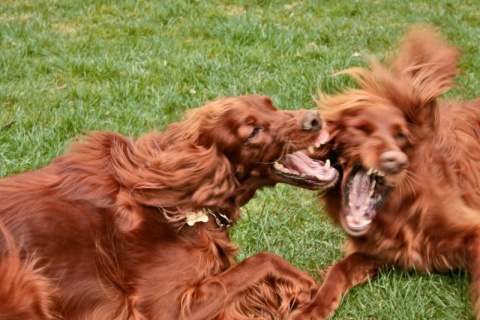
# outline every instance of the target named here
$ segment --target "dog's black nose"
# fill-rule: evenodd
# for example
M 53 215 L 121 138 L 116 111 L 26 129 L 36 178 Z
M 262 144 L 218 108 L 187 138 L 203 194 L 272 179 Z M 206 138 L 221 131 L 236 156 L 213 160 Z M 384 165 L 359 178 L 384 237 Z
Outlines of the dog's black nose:
M 306 112 L 302 124 L 302 129 L 305 131 L 319 131 L 322 127 L 322 123 L 320 117 L 319 112 L 315 110 L 309 110 L 311 111 Z

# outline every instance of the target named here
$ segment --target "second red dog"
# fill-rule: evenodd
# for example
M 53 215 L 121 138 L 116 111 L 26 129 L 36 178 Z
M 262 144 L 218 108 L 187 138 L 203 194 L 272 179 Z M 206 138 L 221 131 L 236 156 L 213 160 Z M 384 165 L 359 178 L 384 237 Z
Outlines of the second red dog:
M 332 139 L 324 152 L 335 159 L 333 163 L 342 173 L 341 183 L 323 195 L 322 200 L 328 213 L 348 234 L 348 255 L 329 269 L 314 302 L 303 310 L 314 319 L 326 317 L 336 309 L 343 294 L 351 288 L 375 275 L 379 268 L 393 267 L 424 272 L 447 272 L 454 269 L 465 269 L 471 274 L 474 306 L 480 317 L 480 99 L 461 103 L 437 101 L 437 97 L 452 87 L 457 70 L 459 51 L 447 44 L 437 32 L 429 27 L 419 26 L 410 31 L 401 44 L 398 54 L 390 64 L 383 65 L 373 60 L 370 70 L 361 68 L 344 71 L 357 79 L 360 89 L 351 89 L 338 96 L 322 96 L 319 102 Z

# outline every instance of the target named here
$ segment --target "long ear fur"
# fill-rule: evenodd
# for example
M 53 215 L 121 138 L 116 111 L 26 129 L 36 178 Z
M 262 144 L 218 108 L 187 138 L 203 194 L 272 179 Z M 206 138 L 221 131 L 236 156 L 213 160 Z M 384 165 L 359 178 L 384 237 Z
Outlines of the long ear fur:
M 132 200 L 143 205 L 158 207 L 185 209 L 196 209 L 196 207 L 215 206 L 221 206 L 232 195 L 236 185 L 230 164 L 222 154 L 218 153 L 214 146 L 206 148 L 181 139 L 174 139 L 167 137 L 168 133 L 152 133 L 140 138 L 131 145 L 120 143 L 111 148 L 111 170 L 122 187 L 129 191 Z M 173 144 L 165 144 L 163 140 L 177 141 Z
M 429 123 L 434 126 L 437 118 L 435 98 L 450 89 L 454 83 L 454 76 L 459 72 L 457 68 L 459 53 L 457 49 L 447 44 L 445 40 L 430 26 L 417 25 L 411 28 L 400 44 L 398 54 L 391 64 L 391 71 L 387 70 L 376 61 L 372 61 L 371 67 L 375 77 L 384 85 L 384 96 L 401 109 L 414 124 Z
M 360 68 L 351 68 L 338 73 L 351 75 L 361 88 L 347 90 L 343 95 L 330 96 L 319 93 L 317 104 L 322 110 L 322 115 L 331 129 L 331 138 L 335 136 L 335 130 L 341 130 L 337 124 L 341 122 L 342 115 L 345 111 L 366 105 L 390 104 L 402 110 L 411 124 L 412 131 L 415 131 L 415 137 L 420 140 L 431 132 L 438 122 L 438 112 L 436 98 L 454 85 L 454 77 L 458 72 L 457 65 L 460 52 L 446 43 L 443 39 L 431 26 L 415 26 L 409 31 L 400 44 L 398 54 L 391 63 L 384 66 L 374 59 L 371 60 L 370 69 Z
M 188 141 L 181 141 L 163 150 L 153 147 L 156 136 L 152 135 L 141 139 L 151 140 L 145 144 L 145 141 L 137 141 L 136 152 L 145 166 L 140 171 L 137 180 L 129 182 L 132 192 L 138 202 L 146 205 L 160 207 L 170 207 L 175 206 L 180 208 L 191 207 L 195 209 L 208 206 L 222 206 L 233 194 L 236 187 L 236 181 L 230 163 L 223 154 L 219 153 L 214 146 L 207 148 L 193 144 Z M 122 166 L 119 166 L 117 172 L 123 171 Z
M 143 205 L 161 208 L 166 212 L 173 211 L 196 210 L 203 207 L 231 207 L 230 201 L 238 185 L 228 159 L 213 146 L 208 148 L 197 145 L 168 131 L 164 133 L 154 132 L 135 140 L 110 132 L 93 132 L 81 142 L 73 144 L 72 149 L 73 157 L 69 156 L 60 157 L 56 162 L 64 162 L 60 167 L 66 168 L 61 175 L 68 178 L 62 180 L 60 190 L 71 190 L 65 194 L 72 198 L 89 199 L 101 207 L 117 204 L 117 218 L 120 228 L 125 231 L 133 230 L 143 219 L 135 208 Z M 100 191 L 109 195 L 107 202 L 97 195 Z M 173 221 L 183 221 L 183 216 L 168 217 Z M 100 174 L 103 178 L 99 179 Z

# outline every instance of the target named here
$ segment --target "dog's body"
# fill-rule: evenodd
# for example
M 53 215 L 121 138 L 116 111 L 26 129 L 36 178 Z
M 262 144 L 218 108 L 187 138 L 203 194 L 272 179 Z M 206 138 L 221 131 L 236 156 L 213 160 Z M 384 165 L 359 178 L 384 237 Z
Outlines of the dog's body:
M 466 269 L 472 276 L 474 304 L 479 315 L 480 271 L 480 99 L 462 103 L 449 102 L 437 103 L 436 97 L 451 87 L 457 71 L 458 51 L 446 44 L 440 36 L 429 27 L 417 27 L 405 39 L 389 70 L 373 60 L 371 70 L 353 69 L 344 72 L 353 75 L 361 87 L 333 97 L 322 96 L 319 102 L 332 139 L 328 147 L 323 150 L 336 160 L 335 166 L 342 172 L 342 182 L 335 188 L 327 190 L 321 197 L 327 212 L 348 234 L 347 256 L 329 268 L 315 300 L 305 311 L 313 317 L 326 317 L 337 308 L 342 295 L 352 287 L 375 275 L 379 268 L 395 267 L 422 272 L 446 272 L 456 269 Z
M 332 169 L 319 170 L 317 176 L 296 177 L 273 170 L 272 163 L 287 154 L 319 143 L 326 138 L 317 111 L 281 111 L 274 108 L 268 98 L 257 96 L 223 98 L 196 110 L 183 122 L 172 124 L 163 133 L 152 133 L 135 140 L 110 132 L 96 132 L 74 145 L 70 154 L 59 157 L 46 167 L 0 180 L 0 319 L 196 319 L 245 319 L 251 316 L 283 318 L 288 315 L 292 306 L 305 304 L 317 287 L 314 280 L 276 255 L 261 252 L 235 265 L 236 247 L 231 243 L 226 226 L 239 218 L 239 207 L 247 202 L 259 188 L 279 182 L 287 182 L 309 188 L 316 188 L 333 182 L 336 172 Z

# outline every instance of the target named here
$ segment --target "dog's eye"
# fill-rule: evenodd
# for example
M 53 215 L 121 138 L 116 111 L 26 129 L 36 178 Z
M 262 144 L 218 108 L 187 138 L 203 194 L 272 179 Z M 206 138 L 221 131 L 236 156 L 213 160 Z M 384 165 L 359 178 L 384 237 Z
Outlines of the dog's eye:
M 247 138 L 249 140 L 257 136 L 261 130 L 261 128 L 259 127 L 253 127 L 252 131 L 250 133 Z
M 396 137 L 397 140 L 402 140 L 402 141 L 407 139 L 406 135 L 402 132 L 397 132 Z
M 370 135 L 373 131 L 373 129 L 369 126 L 358 126 L 356 129 L 367 135 Z

